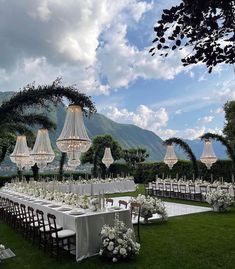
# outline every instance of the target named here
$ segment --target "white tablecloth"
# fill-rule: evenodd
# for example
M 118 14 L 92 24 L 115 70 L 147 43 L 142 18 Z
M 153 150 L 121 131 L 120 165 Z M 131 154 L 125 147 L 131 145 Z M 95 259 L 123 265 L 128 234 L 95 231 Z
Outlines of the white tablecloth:
M 54 214 L 56 217 L 56 223 L 61 226 L 65 229 L 70 229 L 76 232 L 76 260 L 80 261 L 85 258 L 98 254 L 101 242 L 99 234 L 100 234 L 102 226 L 105 224 L 113 225 L 115 216 L 115 212 L 119 214 L 119 219 L 125 223 L 129 228 L 133 228 L 131 217 L 129 209 L 123 209 L 116 211 L 108 211 L 108 210 L 97 212 L 87 212 L 83 215 L 75 216 L 69 215 L 69 212 L 62 212 L 44 205 L 37 204 L 31 201 L 24 200 L 23 198 L 16 197 L 13 193 L 0 191 L 0 196 L 10 199 L 19 203 L 25 204 L 26 206 L 30 206 L 34 208 L 34 210 L 39 209 L 43 211 L 45 215 L 48 213 Z
M 104 183 L 83 184 L 73 183 L 59 183 L 59 190 L 62 192 L 72 192 L 81 195 L 97 195 L 100 193 L 116 193 L 131 192 L 136 190 L 136 188 L 135 184 L 133 180 L 122 180 L 124 181 L 119 181 Z M 53 181 L 52 181 L 48 183 L 48 189 L 49 191 L 53 191 L 53 187 L 54 188 L 58 186 L 53 186 Z

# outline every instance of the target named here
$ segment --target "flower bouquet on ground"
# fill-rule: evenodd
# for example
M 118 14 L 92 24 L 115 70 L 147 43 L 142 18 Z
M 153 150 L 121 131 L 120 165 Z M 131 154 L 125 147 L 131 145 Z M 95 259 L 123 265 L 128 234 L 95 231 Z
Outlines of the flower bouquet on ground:
M 207 204 L 208 203 L 213 206 L 212 207 L 215 212 L 224 212 L 229 210 L 233 202 L 233 198 L 232 197 L 229 193 L 222 190 L 215 190 L 207 194 L 206 197 Z
M 164 203 L 159 199 L 152 197 L 139 194 L 136 198 L 133 198 L 129 201 L 132 202 L 136 202 L 140 204 L 141 205 L 141 209 L 140 216 L 145 219 L 144 220 L 145 223 L 148 223 L 148 219 L 154 216 L 152 215 L 158 213 L 156 214 L 160 215 L 162 220 L 167 220 L 168 218 L 168 217 Z
M 100 252 L 99 251 L 100 256 L 107 258 L 113 261 L 114 262 L 116 262 L 120 260 L 130 258 L 138 254 L 140 249 L 140 244 L 134 241 L 135 235 L 134 237 L 134 232 L 131 228 L 127 228 L 125 224 L 121 221 L 119 221 L 117 217 L 115 217 L 114 224 L 114 226 L 112 227 L 108 225 L 104 225 L 102 228 L 101 233 L 101 241 L 102 241 L 101 245 Z
M 0 244 L 0 262 L 1 262 L 3 258 L 3 254 L 5 249 L 5 246 L 2 244 Z

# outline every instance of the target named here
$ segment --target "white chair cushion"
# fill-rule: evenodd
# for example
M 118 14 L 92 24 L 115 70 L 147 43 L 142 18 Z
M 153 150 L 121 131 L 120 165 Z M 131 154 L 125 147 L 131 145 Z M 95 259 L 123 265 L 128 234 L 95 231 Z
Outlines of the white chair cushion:
M 58 238 L 64 238 L 68 237 L 73 236 L 76 234 L 75 232 L 71 230 L 66 229 L 64 230 L 58 231 Z M 56 238 L 56 234 L 54 233 L 52 233 L 52 237 L 55 238 Z

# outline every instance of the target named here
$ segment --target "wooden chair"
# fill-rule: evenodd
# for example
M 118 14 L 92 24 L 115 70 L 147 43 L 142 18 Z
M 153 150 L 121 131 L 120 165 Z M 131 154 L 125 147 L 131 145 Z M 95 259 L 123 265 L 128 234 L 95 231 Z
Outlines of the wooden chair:
M 152 190 L 151 193 L 153 196 L 157 196 L 158 194 L 158 190 L 157 185 L 155 181 L 153 181 L 151 182 L 151 186 Z
M 169 183 L 165 183 L 165 190 L 163 191 L 164 195 L 164 197 L 171 197 L 171 184 Z
M 106 204 L 109 204 L 110 202 L 111 206 L 113 206 L 114 200 L 111 198 L 106 198 Z
M 21 214 L 19 217 L 21 226 L 21 230 L 23 234 L 23 235 L 26 239 L 28 237 L 29 229 L 29 224 L 30 224 L 27 211 L 26 210 L 26 206 L 24 204 L 20 204 L 20 208 Z
M 69 252 L 76 249 L 76 234 L 74 231 L 67 229 L 58 230 L 58 226 L 56 223 L 56 216 L 48 213 L 47 215 L 49 227 L 50 228 L 51 248 L 52 254 L 57 256 L 55 257 L 58 259 L 60 255 L 60 250 L 65 248 L 66 247 Z M 75 246 L 73 247 L 75 248 L 71 249 L 71 245 Z
M 158 188 L 156 192 L 156 193 L 158 197 L 163 197 L 164 193 L 164 184 L 162 183 L 158 183 Z
M 172 190 L 173 188 L 172 192 L 172 196 L 175 198 L 179 198 L 180 197 L 180 193 L 178 183 L 173 183 L 172 186 Z
M 137 218 L 137 232 L 139 243 L 140 241 L 140 221 L 141 205 L 139 203 L 135 202 L 131 202 L 130 205 L 131 217 L 132 219 L 135 218 L 133 219 Z
M 210 192 L 215 191 L 217 190 L 217 186 L 210 185 L 209 188 L 209 190 Z
M 145 196 L 152 195 L 152 184 L 151 187 L 149 182 L 144 184 L 145 192 Z
M 190 198 L 193 200 L 201 200 L 201 196 L 200 192 L 197 192 L 196 189 L 195 184 L 189 184 L 189 188 Z
M 123 200 L 119 200 L 119 207 L 123 206 L 121 205 L 125 206 L 126 209 L 128 205 L 128 204 L 129 203 Z
M 38 236 L 39 224 L 37 220 L 37 216 L 35 216 L 34 211 L 34 209 L 32 207 L 28 206 L 28 210 L 29 226 L 29 239 L 31 239 L 34 245 L 37 234 Z
M 180 190 L 180 195 L 179 193 L 180 197 L 180 198 L 185 199 L 190 199 L 190 193 L 187 189 L 187 185 L 185 184 L 180 184 L 179 188 Z
M 207 186 L 205 185 L 201 185 L 199 186 L 201 197 L 201 201 L 204 201 L 205 199 L 205 197 L 207 193 Z
M 42 247 L 45 252 L 49 244 L 50 234 L 50 229 L 48 223 L 48 221 L 44 219 L 44 212 L 40 210 L 37 209 L 36 211 L 37 221 L 38 231 L 38 235 L 37 233 L 39 240 L 39 248 Z

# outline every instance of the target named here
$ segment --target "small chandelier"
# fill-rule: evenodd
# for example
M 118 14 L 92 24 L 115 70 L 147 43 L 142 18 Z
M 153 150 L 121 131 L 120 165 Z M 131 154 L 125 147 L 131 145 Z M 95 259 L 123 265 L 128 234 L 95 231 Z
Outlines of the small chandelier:
M 67 153 L 68 159 L 68 166 L 75 167 L 79 166 L 81 163 L 80 158 L 81 154 L 80 152 L 76 152 L 72 151 L 73 152 L 69 152 Z
M 55 155 L 51 146 L 51 144 L 47 129 L 39 129 L 37 135 L 37 136 L 31 155 L 33 157 L 34 161 L 40 169 L 42 169 L 46 167 L 48 162 L 49 163 L 52 162 L 54 159 Z
M 91 141 L 88 136 L 86 130 L 83 120 L 83 116 L 81 107 L 77 105 L 69 105 L 67 111 L 67 113 L 63 129 L 59 137 L 56 142 L 58 148 L 63 152 L 85 152 L 89 149 L 91 145 Z
M 103 162 L 108 169 L 109 167 L 114 161 L 113 157 L 112 156 L 110 148 L 107 148 L 106 146 L 105 150 L 104 155 L 102 159 L 102 164 Z
M 207 169 L 210 169 L 211 167 L 217 160 L 216 156 L 213 149 L 212 142 L 208 139 L 206 139 L 205 142 L 203 151 L 202 155 L 200 159 L 200 161 L 206 165 Z
M 167 144 L 166 154 L 164 158 L 164 163 L 168 165 L 169 169 L 171 170 L 176 163 L 177 163 L 178 159 L 174 151 L 174 148 L 172 144 L 168 145 Z
M 17 139 L 14 150 L 10 156 L 11 161 L 15 163 L 16 163 L 17 166 L 21 171 L 25 165 L 30 158 L 30 155 L 29 150 L 27 145 L 26 136 L 20 135 L 22 136 L 17 136 Z

